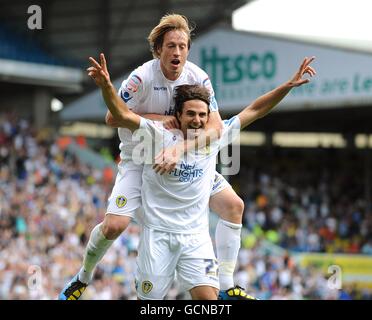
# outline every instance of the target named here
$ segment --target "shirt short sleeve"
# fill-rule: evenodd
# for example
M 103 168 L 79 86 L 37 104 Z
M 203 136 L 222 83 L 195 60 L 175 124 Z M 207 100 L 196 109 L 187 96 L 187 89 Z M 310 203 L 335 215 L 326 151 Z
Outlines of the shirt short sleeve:
M 202 85 L 206 87 L 209 90 L 210 94 L 210 103 L 209 108 L 211 112 L 219 111 L 218 110 L 218 105 L 217 101 L 215 97 L 215 95 L 212 84 L 209 78 L 210 77 L 208 77 L 203 80 Z
M 241 129 L 241 125 L 239 116 L 235 116 L 231 118 L 226 120 L 223 120 L 223 128 L 222 135 L 220 141 L 220 148 L 222 148 L 230 144 L 239 137 Z
M 141 75 L 140 68 L 138 68 L 132 72 L 127 79 L 123 81 L 121 86 L 118 92 L 119 95 L 132 111 L 135 111 L 137 107 L 142 99 L 145 93 L 143 78 Z

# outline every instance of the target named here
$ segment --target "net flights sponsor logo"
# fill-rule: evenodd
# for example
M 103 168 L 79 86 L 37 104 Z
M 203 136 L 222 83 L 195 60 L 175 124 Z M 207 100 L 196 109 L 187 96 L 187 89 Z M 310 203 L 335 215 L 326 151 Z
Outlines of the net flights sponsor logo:
M 180 165 L 180 168 L 177 168 L 171 171 L 169 174 L 175 177 L 178 177 L 179 182 L 192 182 L 203 175 L 203 169 L 199 168 L 197 168 L 196 163 L 190 164 L 187 163 L 183 161 Z

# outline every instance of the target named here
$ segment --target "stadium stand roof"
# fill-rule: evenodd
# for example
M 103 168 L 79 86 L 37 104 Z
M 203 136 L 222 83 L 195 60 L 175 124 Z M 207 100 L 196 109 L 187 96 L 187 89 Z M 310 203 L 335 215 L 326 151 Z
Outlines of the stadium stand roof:
M 225 118 L 239 111 L 243 105 L 255 99 L 261 92 L 265 92 L 274 83 L 278 84 L 287 79 L 289 70 L 295 70 L 297 59 L 310 53 L 318 56 L 317 66 L 319 73 L 316 77 L 310 93 L 302 92 L 286 99 L 270 116 L 258 121 L 247 129 L 268 132 L 282 131 L 323 132 L 351 132 L 358 133 L 367 132 L 371 130 L 368 120 L 371 114 L 371 94 L 363 95 L 364 90 L 359 89 L 361 76 L 358 72 L 370 68 L 372 61 L 372 55 L 358 50 L 346 50 L 333 46 L 302 41 L 233 30 L 229 28 L 216 27 L 194 40 L 189 59 L 204 68 L 213 78 L 215 90 L 220 107 L 220 111 Z M 224 80 L 223 67 L 214 65 L 217 56 L 232 60 L 241 52 L 252 53 L 261 52 L 262 48 L 269 50 L 277 62 L 278 69 L 275 68 L 274 77 L 263 81 L 259 79 L 243 79 L 239 82 L 226 84 Z M 61 116 L 63 120 L 68 121 L 85 120 L 102 122 L 107 109 L 102 99 L 100 90 L 96 90 L 76 100 L 63 110 Z M 340 95 L 338 90 L 332 89 L 339 78 L 347 82 L 347 88 Z M 117 79 L 113 79 L 115 87 L 119 88 L 121 81 L 127 76 L 123 75 Z M 342 68 L 346 60 L 353 68 Z M 251 89 L 243 92 L 239 86 Z M 223 50 L 225 46 L 236 49 Z M 221 95 L 222 88 L 228 87 Z M 367 70 L 366 79 L 370 77 Z M 235 43 L 247 44 L 240 46 Z
M 44 57 L 48 56 L 55 62 L 63 61 L 70 65 L 80 67 L 82 71 L 88 65 L 88 56 L 97 57 L 100 52 L 104 52 L 108 61 L 112 78 L 116 78 L 151 57 L 146 38 L 148 34 L 164 14 L 173 12 L 186 15 L 196 26 L 195 32 L 198 36 L 218 24 L 231 25 L 232 11 L 252 0 L 234 0 L 230 1 L 210 0 L 69 0 L 62 1 L 52 0 L 35 0 L 31 2 L 27 0 L 1 0 L 0 7 L 0 24 L 15 33 L 22 35 L 22 41 L 35 43 L 42 49 Z M 8 108 L 16 107 L 26 112 L 31 112 L 37 118 L 36 112 L 46 112 L 46 102 L 42 111 L 37 106 L 29 107 L 30 101 L 34 100 L 35 93 L 31 92 L 26 96 L 26 92 L 34 90 L 43 90 L 44 101 L 56 97 L 66 105 L 95 88 L 94 83 L 86 76 L 80 81 L 82 88 L 65 88 L 51 87 L 52 82 L 39 82 L 27 81 L 16 87 L 7 75 L 0 76 L 0 91 L 9 93 L 2 96 L 0 102 Z M 27 22 L 31 15 L 27 12 L 30 5 L 39 5 L 42 11 L 42 29 L 29 30 Z M 17 102 L 14 95 L 18 92 L 23 92 L 23 96 Z M 45 123 L 46 118 L 38 124 Z
M 27 26 L 29 0 L 1 0 L 0 23 L 4 23 L 11 29 L 24 34 L 29 38 L 40 43 L 57 58 L 71 60 L 83 67 L 87 65 L 87 57 L 92 56 L 98 56 L 100 52 L 104 52 L 110 64 L 110 69 L 113 77 L 119 75 L 151 57 L 146 39 L 147 35 L 165 13 L 170 13 L 174 12 L 186 15 L 197 26 L 195 31 L 198 35 L 219 23 L 231 24 L 232 11 L 250 1 L 242 0 L 225 1 L 215 0 L 139 0 L 135 1 L 109 0 L 68 0 L 62 1 L 50 0 L 46 1 L 36 0 L 31 3 L 42 7 L 42 30 L 29 30 Z
M 118 0 L 67 0 L 63 1 L 51 0 L 46 1 L 40 0 L 31 1 L 33 5 L 38 5 L 42 8 L 43 20 L 41 30 L 28 30 L 27 21 L 29 15 L 26 10 L 31 3 L 26 0 L 1 0 L 0 24 L 5 25 L 13 31 L 22 34 L 31 41 L 38 44 L 57 61 L 66 60 L 71 64 L 85 68 L 88 56 L 95 56 L 104 51 L 108 60 L 112 78 L 115 79 L 147 60 L 151 58 L 146 38 L 152 28 L 165 13 L 177 12 L 185 15 L 196 24 L 195 34 L 199 37 L 217 26 L 231 26 L 232 11 L 250 1 L 240 0 L 227 1 L 211 0 L 143 0 L 134 1 Z M 351 108 L 289 112 L 281 113 L 274 113 L 254 124 L 250 129 L 255 130 L 274 131 L 278 130 L 297 131 L 351 131 L 358 132 L 371 130 L 368 120 L 372 116 L 370 108 L 355 106 Z M 58 97 L 65 104 L 71 103 L 81 96 L 91 92 L 95 89 L 95 85 L 85 76 L 82 83 L 84 89 L 80 92 L 54 91 L 48 94 Z M 8 92 L 12 96 L 7 100 L 13 100 L 16 93 L 21 90 L 25 93 L 18 99 L 23 99 L 25 105 L 31 96 L 24 94 L 29 91 L 32 83 L 16 88 L 4 79 L 0 79 L 0 87 L 2 92 Z M 12 105 L 5 101 L 6 106 Z

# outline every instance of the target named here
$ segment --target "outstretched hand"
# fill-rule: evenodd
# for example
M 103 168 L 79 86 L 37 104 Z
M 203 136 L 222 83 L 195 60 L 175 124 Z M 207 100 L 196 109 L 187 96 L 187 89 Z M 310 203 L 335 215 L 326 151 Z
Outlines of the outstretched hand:
M 293 77 L 290 81 L 292 87 L 297 87 L 309 82 L 310 82 L 310 79 L 302 77 L 306 74 L 310 75 L 310 77 L 315 76 L 316 72 L 313 67 L 310 66 L 311 62 L 316 58 L 314 57 L 310 57 L 312 58 L 305 57 L 300 67 Z
M 91 64 L 91 65 L 87 70 L 89 76 L 95 81 L 96 85 L 100 87 L 101 88 L 107 87 L 111 85 L 111 82 L 109 73 L 107 69 L 107 65 L 105 57 L 103 53 L 101 53 L 100 56 L 100 65 L 94 58 L 90 57 L 89 56 L 89 60 Z

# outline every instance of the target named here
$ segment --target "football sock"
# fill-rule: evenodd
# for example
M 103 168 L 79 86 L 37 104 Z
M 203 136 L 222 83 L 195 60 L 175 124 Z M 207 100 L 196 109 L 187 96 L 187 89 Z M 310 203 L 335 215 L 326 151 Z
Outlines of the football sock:
M 89 283 L 93 276 L 93 272 L 97 264 L 102 258 L 115 240 L 107 240 L 101 231 L 101 227 L 102 223 L 100 223 L 92 230 L 89 241 L 85 250 L 83 266 L 80 271 L 78 277 L 81 282 L 85 283 Z
M 219 265 L 219 276 L 220 290 L 226 290 L 230 288 L 234 287 L 234 282 L 233 275 L 235 268 L 236 264 L 241 243 L 241 231 L 242 225 L 229 222 L 225 220 L 219 219 L 216 228 L 215 236 L 216 244 L 217 257 Z

